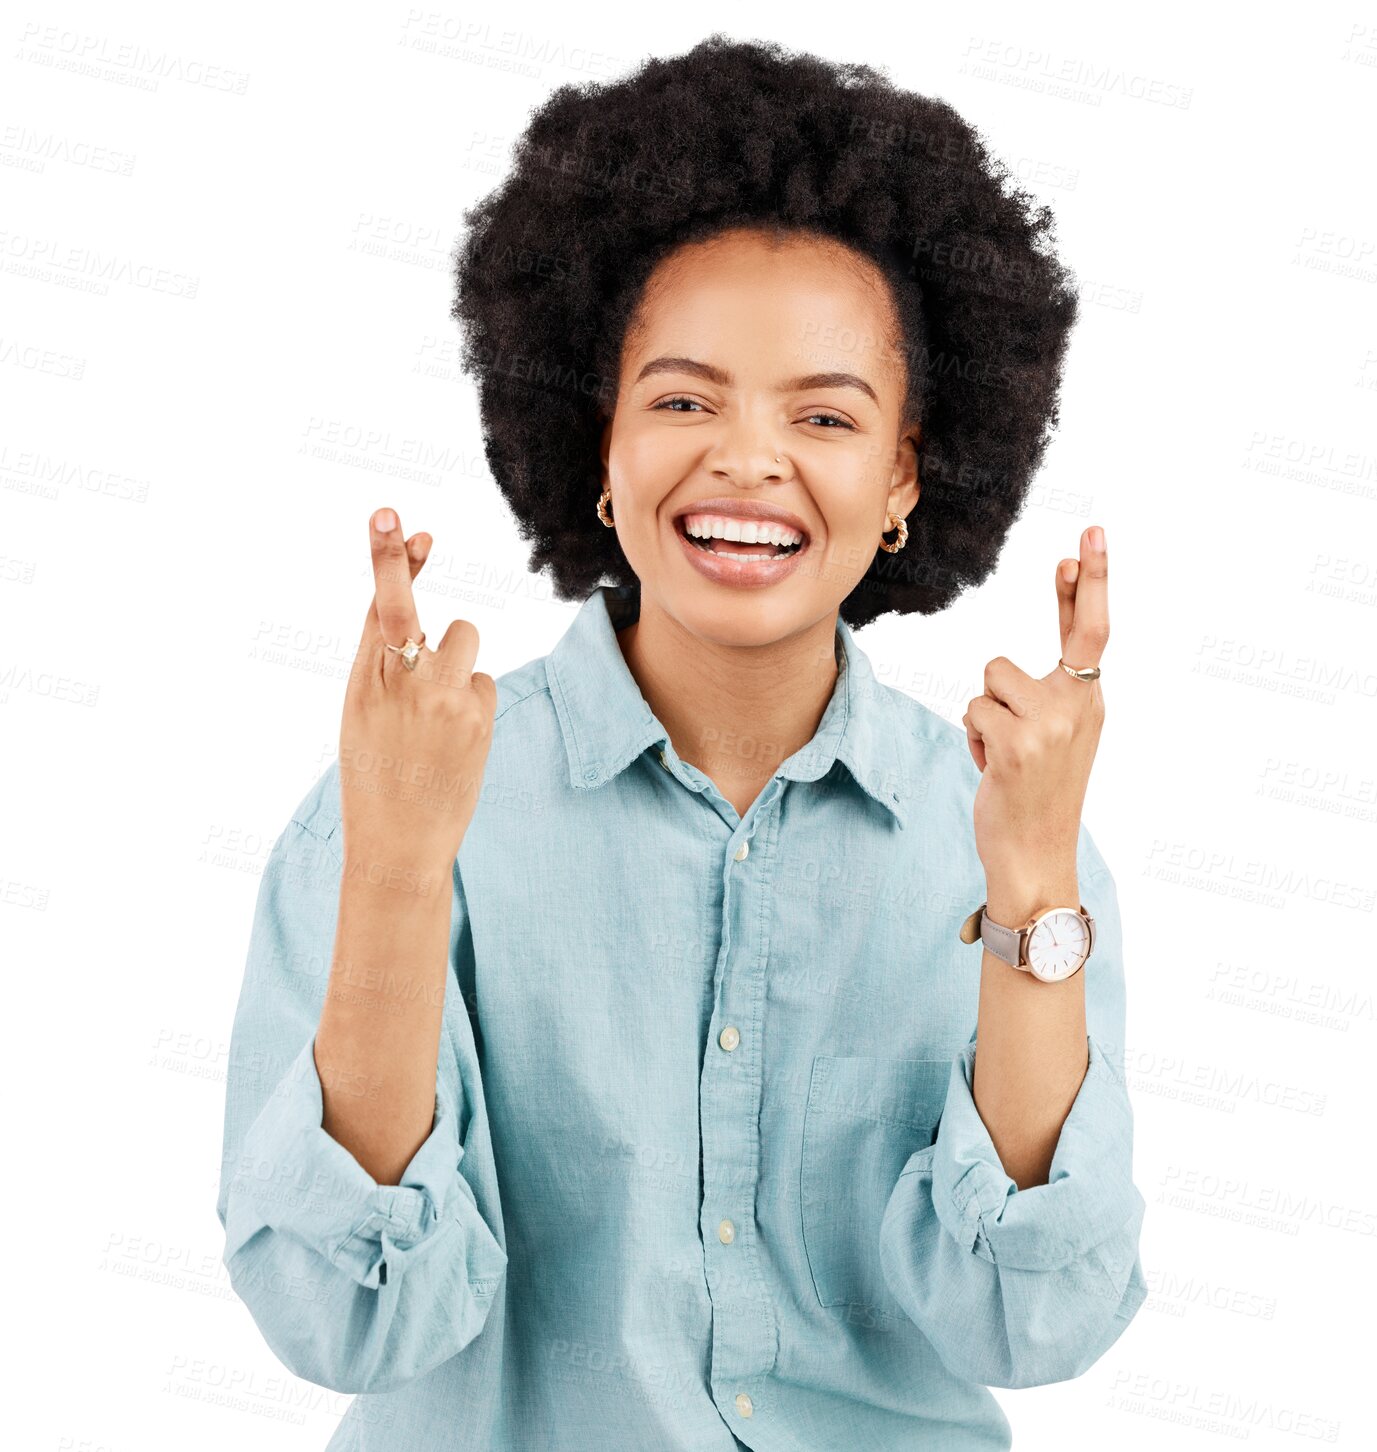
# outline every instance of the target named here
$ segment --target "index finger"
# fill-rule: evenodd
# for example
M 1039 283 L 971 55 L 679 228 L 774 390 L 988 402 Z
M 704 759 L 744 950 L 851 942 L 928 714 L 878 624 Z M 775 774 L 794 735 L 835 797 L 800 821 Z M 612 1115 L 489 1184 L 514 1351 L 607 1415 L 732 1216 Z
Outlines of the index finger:
M 1079 568 L 1074 588 L 1072 623 L 1062 654 L 1066 663 L 1076 668 L 1099 665 L 1109 634 L 1107 550 L 1101 526 L 1091 526 L 1081 535 Z
M 400 645 L 408 638 L 419 639 L 422 633 L 411 587 L 412 574 L 399 518 L 394 511 L 385 508 L 377 510 L 370 520 L 370 542 L 375 582 L 374 605 L 381 637 L 384 642 Z

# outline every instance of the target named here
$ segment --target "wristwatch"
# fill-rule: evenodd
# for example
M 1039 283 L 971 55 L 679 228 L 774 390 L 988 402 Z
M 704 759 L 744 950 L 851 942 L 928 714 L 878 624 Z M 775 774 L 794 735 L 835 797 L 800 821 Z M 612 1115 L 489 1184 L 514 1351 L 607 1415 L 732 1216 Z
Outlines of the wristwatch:
M 1020 928 L 1010 928 L 992 922 L 985 914 L 983 902 L 964 922 L 959 935 L 962 941 L 972 945 L 978 939 L 998 958 L 1044 982 L 1064 982 L 1082 968 L 1093 950 L 1095 941 L 1095 922 L 1082 905 L 1078 909 L 1060 906 L 1047 908 L 1032 917 Z

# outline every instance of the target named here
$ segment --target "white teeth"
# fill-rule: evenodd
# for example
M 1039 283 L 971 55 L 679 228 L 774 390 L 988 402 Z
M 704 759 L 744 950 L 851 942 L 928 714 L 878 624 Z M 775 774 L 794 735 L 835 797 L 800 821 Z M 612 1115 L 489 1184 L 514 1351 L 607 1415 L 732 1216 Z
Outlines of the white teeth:
M 691 515 L 684 519 L 685 532 L 692 537 L 704 539 L 721 539 L 741 543 L 769 543 L 778 546 L 802 545 L 803 536 L 797 532 L 770 521 L 758 521 L 706 515 Z

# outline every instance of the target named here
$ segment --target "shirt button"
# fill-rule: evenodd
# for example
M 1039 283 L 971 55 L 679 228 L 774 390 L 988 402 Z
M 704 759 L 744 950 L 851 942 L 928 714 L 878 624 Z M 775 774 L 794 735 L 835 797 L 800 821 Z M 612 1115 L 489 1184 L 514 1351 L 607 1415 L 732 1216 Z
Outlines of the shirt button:
M 721 1221 L 718 1228 L 719 1239 L 724 1244 L 728 1244 L 732 1243 L 735 1237 L 735 1228 L 733 1222 L 728 1218 Z
M 664 750 L 660 749 L 657 754 L 661 765 L 665 770 L 670 770 L 665 754 Z
M 735 1399 L 735 1403 L 738 1413 L 743 1417 L 750 1417 L 753 1413 L 753 1404 L 750 1397 L 744 1393 L 738 1393 Z
M 735 1026 L 727 1025 L 721 1032 L 719 1036 L 720 1047 L 729 1052 L 735 1049 L 740 1041 L 740 1034 Z
M 749 841 L 744 839 L 734 855 L 736 861 L 743 861 L 748 856 L 749 850 Z

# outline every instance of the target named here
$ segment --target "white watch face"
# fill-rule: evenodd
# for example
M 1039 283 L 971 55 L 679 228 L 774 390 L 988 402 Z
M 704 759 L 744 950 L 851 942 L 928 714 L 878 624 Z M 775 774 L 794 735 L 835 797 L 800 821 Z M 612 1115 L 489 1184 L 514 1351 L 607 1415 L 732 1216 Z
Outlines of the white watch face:
M 1068 978 L 1080 968 L 1088 955 L 1089 941 L 1084 920 L 1078 913 L 1060 908 L 1042 917 L 1028 936 L 1026 952 L 1029 966 L 1035 976 L 1046 981 L 1059 981 Z

